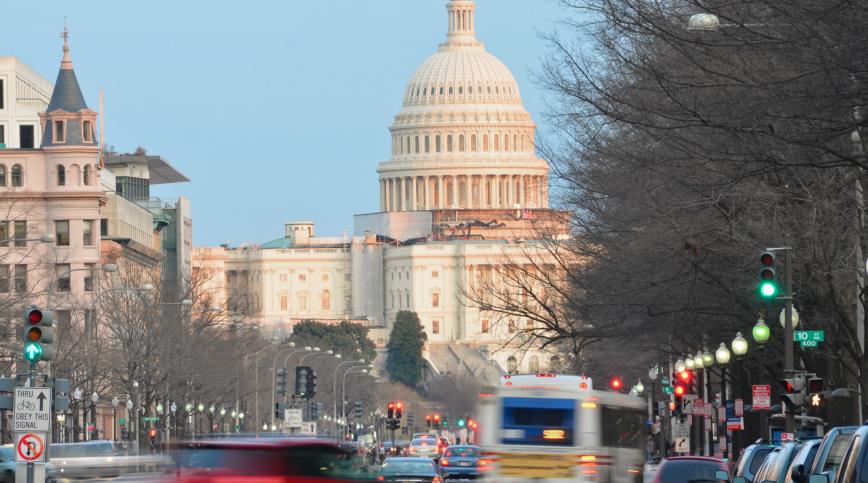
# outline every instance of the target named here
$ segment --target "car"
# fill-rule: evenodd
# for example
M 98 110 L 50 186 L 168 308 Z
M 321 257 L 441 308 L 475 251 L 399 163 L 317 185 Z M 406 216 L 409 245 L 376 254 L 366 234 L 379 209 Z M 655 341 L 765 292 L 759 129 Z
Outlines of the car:
M 779 483 L 784 483 L 789 475 L 790 466 L 801 445 L 800 443 L 787 443 L 775 448 L 769 455 L 756 474 L 754 479 L 754 483 L 764 483 L 768 482 Z M 732 483 L 738 483 L 735 479 Z
M 480 463 L 480 451 L 477 446 L 467 445 L 455 445 L 447 448 L 445 452 L 438 463 L 443 474 L 444 479 L 455 477 L 462 479 L 474 479 L 481 476 L 483 466 Z
M 92 441 L 69 443 L 59 443 L 51 444 L 48 448 L 50 461 L 53 463 L 57 478 L 91 478 L 96 477 L 105 478 L 117 477 L 126 472 L 130 466 L 135 466 L 135 457 L 119 454 L 113 442 L 108 440 L 92 440 Z
M 428 432 L 424 433 L 416 433 L 413 435 L 413 439 L 422 438 L 432 438 L 436 439 L 437 437 L 436 433 L 431 432 Z
M 438 466 L 432 459 L 425 457 L 394 457 L 386 459 L 377 476 L 377 481 L 409 481 L 431 483 L 443 483 L 443 476 Z
M 449 441 L 444 437 L 441 437 L 437 439 L 437 449 L 441 456 L 442 455 L 450 445 Z
M 821 443 L 822 442 L 818 439 L 804 441 L 792 460 L 786 476 L 785 483 L 808 483 L 808 479 L 810 475 L 811 468 L 816 456 Z
M 744 449 L 744 450 L 737 463 L 734 472 L 733 482 L 748 483 L 752 483 L 756 474 L 769 454 L 776 448 L 776 447 L 761 440 Z
M 650 482 L 654 480 L 654 476 L 657 472 L 661 463 L 661 459 L 660 456 L 653 456 L 645 462 L 643 470 L 643 481 Z
M 374 474 L 368 474 L 363 457 L 341 448 L 333 442 L 320 439 L 286 438 L 241 438 L 200 440 L 176 444 L 171 450 L 176 469 L 164 482 L 187 483 L 222 483 L 232 481 L 243 481 L 247 483 L 284 481 L 303 482 L 348 482 L 360 479 L 370 479 Z
M 844 456 L 834 476 L 834 480 L 826 473 L 812 474 L 809 479 L 809 483 L 859 483 L 868 481 L 868 443 L 868 426 L 862 426 L 856 429 L 848 443 Z
M 839 467 L 844 457 L 850 441 L 853 435 L 858 428 L 857 426 L 834 427 L 823 437 L 815 459 L 812 465 L 809 475 L 822 474 L 827 475 L 830 481 L 834 481 Z
M 438 440 L 431 438 L 418 438 L 412 440 L 408 449 L 408 456 L 415 457 L 427 457 L 437 459 L 441 456 L 438 447 Z
M 726 483 L 730 480 L 726 462 L 720 459 L 707 457 L 691 456 L 680 456 L 664 459 L 655 476 L 654 483 L 685 483 L 704 482 L 711 483 L 715 482 Z

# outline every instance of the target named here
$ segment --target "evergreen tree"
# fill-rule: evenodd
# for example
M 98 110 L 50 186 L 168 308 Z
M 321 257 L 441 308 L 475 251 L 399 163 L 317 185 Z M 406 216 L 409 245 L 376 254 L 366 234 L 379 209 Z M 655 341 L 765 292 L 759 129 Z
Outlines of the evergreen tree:
M 386 364 L 386 368 L 392 380 L 403 383 L 411 387 L 415 387 L 422 377 L 422 369 L 423 363 L 422 352 L 427 336 L 416 313 L 411 311 L 399 311 L 396 317 L 387 346 L 388 351 Z

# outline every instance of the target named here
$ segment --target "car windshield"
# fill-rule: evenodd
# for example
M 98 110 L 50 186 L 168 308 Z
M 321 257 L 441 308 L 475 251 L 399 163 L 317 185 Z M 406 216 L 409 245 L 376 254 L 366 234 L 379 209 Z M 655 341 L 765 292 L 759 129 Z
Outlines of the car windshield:
M 658 477 L 659 480 L 667 483 L 713 483 L 726 482 L 718 479 L 714 477 L 716 472 L 723 469 L 720 465 L 712 461 L 692 460 L 669 460 L 664 463 L 660 470 Z
M 437 473 L 433 463 L 428 461 L 405 461 L 387 461 L 383 464 L 381 472 L 385 474 L 418 475 L 432 475 Z
M 772 448 L 759 448 L 755 450 L 755 454 L 751 460 L 750 469 L 750 474 L 755 475 L 767 458 L 770 453 L 772 452 Z
M 478 449 L 471 447 L 457 447 L 453 446 L 448 449 L 445 456 L 470 457 L 478 457 Z
M 849 443 L 852 436 L 852 434 L 844 434 L 842 433 L 837 435 L 832 443 L 828 453 L 820 471 L 824 473 L 829 472 L 831 477 L 834 477 L 843 460 Z
M 419 438 L 421 439 L 414 439 L 411 444 L 414 446 L 436 446 L 437 444 L 436 440 L 424 438 L 425 439 Z

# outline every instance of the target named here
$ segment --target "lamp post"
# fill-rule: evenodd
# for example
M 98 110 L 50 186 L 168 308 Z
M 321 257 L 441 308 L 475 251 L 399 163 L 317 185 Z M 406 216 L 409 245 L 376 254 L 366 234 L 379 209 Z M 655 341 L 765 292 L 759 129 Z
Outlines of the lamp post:
M 334 434 L 336 441 L 338 437 L 337 432 L 337 376 L 339 371 L 341 367 L 347 364 L 366 364 L 366 361 L 362 360 L 356 361 L 352 360 L 340 362 L 336 367 L 333 376 L 333 408 L 334 430 Z
M 112 398 L 111 402 L 113 414 L 112 428 L 113 440 L 117 441 L 117 409 L 119 405 L 119 400 L 116 396 Z
M 83 394 L 80 388 L 76 388 L 73 393 L 73 397 L 75 404 L 73 423 L 73 441 L 78 443 L 80 436 L 79 413 L 81 401 Z
M 171 425 L 167 425 L 167 442 L 169 442 L 172 433 L 170 428 L 174 427 L 176 431 L 178 429 L 174 426 L 177 424 L 176 416 L 176 412 L 178 408 L 177 404 L 173 401 L 170 406 L 171 420 Z
M 725 408 L 727 399 L 726 380 L 726 365 L 730 362 L 731 354 L 725 343 L 721 343 L 719 347 L 715 352 L 715 360 L 721 367 L 721 395 L 722 403 Z M 728 448 L 721 448 L 724 458 L 728 458 Z M 730 432 L 726 429 L 728 437 Z
M 128 441 L 127 446 L 127 450 L 128 454 L 130 450 L 130 443 L 132 439 L 132 433 L 133 435 L 132 426 L 133 413 L 132 413 L 134 406 L 132 399 L 127 399 L 126 404 L 127 412 L 127 416 L 129 428 L 127 431 L 127 439 Z
M 351 373 L 356 373 L 365 374 L 369 371 L 361 366 L 350 367 L 343 375 L 342 382 L 342 389 L 341 391 L 342 399 L 341 398 L 342 406 L 341 415 L 345 420 L 346 416 L 345 406 L 346 400 L 346 391 L 345 393 L 346 376 Z M 345 433 L 345 429 L 342 429 L 342 434 L 341 439 L 343 439 L 343 434 Z

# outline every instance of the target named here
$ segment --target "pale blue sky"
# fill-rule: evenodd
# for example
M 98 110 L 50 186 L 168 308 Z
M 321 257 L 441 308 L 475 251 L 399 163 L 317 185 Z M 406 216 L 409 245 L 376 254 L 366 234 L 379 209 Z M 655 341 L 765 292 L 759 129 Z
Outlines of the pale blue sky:
M 412 72 L 446 37 L 446 0 L 298 0 L 120 1 L 114 0 L 52 1 L 4 2 L 4 27 L 0 31 L 0 55 L 15 55 L 53 82 L 61 59 L 63 16 L 69 19 L 71 56 L 89 107 L 98 109 L 98 89 L 106 91 L 106 141 L 122 151 L 131 151 L 139 145 L 167 159 L 193 182 L 153 190 L 159 196 L 183 194 L 191 199 L 194 216 L 194 245 L 249 241 L 262 242 L 282 236 L 283 220 L 314 219 L 320 235 L 339 235 L 352 229 L 352 214 L 377 211 L 379 199 L 376 166 L 390 155 L 388 126 L 400 108 L 404 87 Z M 555 0 L 477 0 L 476 26 L 479 39 L 514 72 L 527 108 L 541 125 L 545 94 L 532 79 L 547 48 L 536 32 L 550 32 L 563 12 Z

